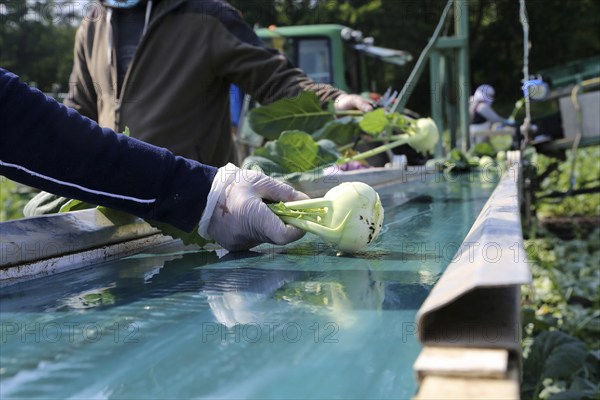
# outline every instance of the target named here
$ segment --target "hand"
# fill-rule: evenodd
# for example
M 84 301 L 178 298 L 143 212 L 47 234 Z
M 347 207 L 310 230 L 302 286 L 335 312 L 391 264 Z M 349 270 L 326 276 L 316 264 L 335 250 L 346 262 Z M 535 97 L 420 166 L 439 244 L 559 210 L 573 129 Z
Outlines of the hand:
M 207 239 L 213 239 L 224 248 L 231 251 L 246 250 L 263 243 L 285 244 L 299 239 L 304 235 L 304 231 L 286 224 L 267 207 L 262 198 L 274 201 L 287 201 L 300 200 L 309 198 L 304 193 L 296 191 L 290 186 L 267 176 L 260 172 L 252 170 L 243 170 L 231 164 L 219 168 L 212 185 L 207 201 L 207 205 L 201 219 L 199 227 L 199 234 Z
M 373 104 L 371 101 L 360 96 L 355 94 L 346 94 L 344 93 L 337 97 L 334 103 L 336 111 L 355 110 L 359 110 L 365 113 L 374 110 Z

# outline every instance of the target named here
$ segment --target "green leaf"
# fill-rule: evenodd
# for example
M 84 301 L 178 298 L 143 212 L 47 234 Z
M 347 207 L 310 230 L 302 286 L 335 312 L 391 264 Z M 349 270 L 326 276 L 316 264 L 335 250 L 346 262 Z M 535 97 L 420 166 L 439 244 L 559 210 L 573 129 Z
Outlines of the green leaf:
M 325 161 L 316 167 L 321 167 L 334 162 L 335 161 L 331 161 L 335 156 L 337 161 L 339 158 L 340 154 L 336 145 L 333 141 L 325 139 L 316 141 L 319 148 L 319 156 L 321 159 L 325 159 Z
M 334 114 L 329 111 L 322 109 L 320 102 L 316 94 L 312 92 L 302 92 L 297 97 L 279 100 L 268 105 L 262 106 L 255 109 L 250 112 L 248 121 L 252 129 L 260 135 L 270 140 L 277 139 L 282 132 L 290 130 L 300 130 L 309 132 L 313 132 L 319 129 L 326 123 L 334 119 Z
M 312 136 L 316 140 L 327 139 L 332 141 L 339 145 L 347 144 L 353 141 L 360 131 L 356 119 L 352 117 L 344 117 L 342 118 L 336 119 L 327 123 L 320 129 L 314 132 Z
M 548 400 L 589 400 L 598 399 L 598 390 L 597 388 L 593 390 L 586 390 L 588 391 L 570 389 L 550 396 Z
M 587 353 L 584 343 L 578 339 L 574 337 L 559 331 L 543 331 L 534 338 L 534 342 L 528 356 L 524 361 L 523 376 L 523 388 L 525 392 L 529 392 L 526 397 L 536 397 L 538 394 L 544 380 L 549 378 L 555 380 L 568 378 L 581 367 L 585 360 Z
M 388 125 L 389 121 L 384 109 L 378 109 L 364 115 L 363 119 L 359 123 L 360 128 L 366 133 L 372 135 L 377 135 L 383 131 Z
M 210 242 L 199 235 L 197 226 L 190 232 L 186 232 L 177 228 L 176 228 L 169 224 L 151 220 L 144 220 L 150 225 L 160 230 L 162 234 L 169 236 L 175 239 L 179 239 L 186 245 L 197 245 L 202 246 Z M 114 224 L 118 226 L 124 224 L 131 223 L 131 220 L 137 217 L 127 213 L 113 209 L 101 206 L 96 208 L 101 212 Z
M 61 207 L 59 211 L 60 213 L 80 210 L 87 209 L 96 207 L 90 204 L 79 200 L 73 199 L 71 199 Z
M 299 131 L 287 131 L 282 133 L 279 139 L 266 143 L 264 147 L 256 150 L 253 157 L 261 157 L 270 160 L 280 166 L 279 172 L 284 173 L 302 172 L 310 170 L 323 165 L 332 164 L 340 157 L 334 143 L 328 140 L 322 140 L 316 143 L 309 134 Z
M 96 292 L 89 293 L 85 294 L 78 299 L 81 303 L 82 306 L 86 308 L 111 305 L 115 304 L 116 300 L 114 295 L 106 288 L 103 288 Z
M 325 216 L 327 212 L 324 207 L 313 208 L 309 208 L 301 210 L 297 210 L 290 208 L 283 202 L 268 204 L 268 206 L 273 212 L 279 216 L 284 216 L 297 218 L 301 218 L 303 217 L 308 220 L 313 219 L 317 217 Z
M 450 151 L 448 158 L 444 164 L 447 171 L 467 171 L 471 169 L 471 165 L 469 160 L 463 152 L 456 148 L 455 148 Z
M 128 126 L 127 125 L 122 133 L 123 135 L 124 133 L 124 135 L 129 137 L 130 135 L 130 131 Z
M 183 231 L 168 224 L 150 220 L 144 220 L 150 225 L 160 230 L 162 234 L 173 237 L 175 239 L 180 239 L 184 244 L 189 245 L 194 244 L 202 246 L 210 242 L 199 235 L 196 227 L 190 232 Z M 116 226 L 128 224 L 138 217 L 136 217 L 128 213 L 102 206 L 97 206 L 96 209 L 100 212 Z M 60 212 L 66 212 L 84 209 L 93 208 L 94 206 L 79 200 L 70 200 L 60 208 Z
M 301 281 L 296 281 L 285 284 L 272 294 L 273 299 L 286 302 L 304 304 L 314 306 L 326 306 L 332 304 L 338 298 L 346 298 L 347 296 L 343 285 L 337 282 L 320 282 L 315 285 L 311 282 Z
M 480 156 L 478 157 L 484 156 L 495 157 L 496 152 L 490 143 L 484 142 L 480 142 L 475 145 L 471 148 L 470 153 L 473 156 Z
M 132 223 L 137 217 L 133 215 L 128 213 L 103 206 L 98 206 L 97 209 L 101 213 L 116 226 L 128 224 Z
M 257 155 L 253 155 L 244 159 L 242 163 L 242 168 L 247 169 L 253 169 L 257 168 L 261 171 L 267 175 L 271 176 L 278 175 L 284 175 L 288 172 L 278 163 L 274 161 L 269 158 Z
M 150 225 L 160 230 L 162 234 L 169 236 L 175 239 L 179 239 L 186 245 L 196 245 L 203 246 L 208 243 L 212 242 L 205 239 L 199 235 L 197 226 L 190 232 L 186 232 L 172 226 L 168 224 L 150 220 L 146 220 Z
M 405 115 L 395 112 L 386 115 L 388 119 L 390 125 L 392 125 L 397 131 L 405 132 L 409 130 L 414 127 L 415 120 L 409 120 Z
M 510 150 L 511 147 L 513 142 L 513 138 L 512 135 L 494 135 L 488 138 L 492 146 L 496 152 L 501 151 L 506 151 Z

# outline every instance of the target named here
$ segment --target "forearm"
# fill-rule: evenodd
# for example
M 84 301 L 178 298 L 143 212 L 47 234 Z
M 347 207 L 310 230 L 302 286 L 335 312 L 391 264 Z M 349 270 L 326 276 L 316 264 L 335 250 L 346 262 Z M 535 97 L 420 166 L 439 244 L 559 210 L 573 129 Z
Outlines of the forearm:
M 0 174 L 12 179 L 56 194 L 110 207 L 142 217 L 168 223 L 187 231 L 191 230 L 200 219 L 216 169 L 193 161 L 174 156 L 167 150 L 153 146 L 100 127 L 96 123 L 19 82 L 16 76 L 0 69 Z
M 482 104 L 477 110 L 486 120 L 492 123 L 503 123 L 506 119 L 498 115 L 491 107 L 486 104 Z
M 314 91 L 323 103 L 334 100 L 344 92 L 326 84 L 318 84 L 308 77 L 301 69 L 294 67 L 286 57 L 276 50 L 265 47 L 250 27 L 234 13 L 229 18 L 223 18 L 220 24 L 215 27 L 210 44 L 212 48 L 211 52 L 214 69 L 242 88 L 245 93 L 249 93 L 263 105 L 284 98 L 296 96 L 301 91 Z
M 241 73 L 241 77 L 247 80 L 241 84 L 250 84 L 255 86 L 249 89 L 249 93 L 254 94 L 258 101 L 265 104 L 284 98 L 292 97 L 303 91 L 311 91 L 316 93 L 322 103 L 334 100 L 344 92 L 328 84 L 318 84 L 304 74 L 302 70 L 293 66 L 287 58 L 271 49 L 252 48 L 244 50 L 248 53 L 247 64 L 238 66 L 240 71 L 250 67 L 251 74 Z

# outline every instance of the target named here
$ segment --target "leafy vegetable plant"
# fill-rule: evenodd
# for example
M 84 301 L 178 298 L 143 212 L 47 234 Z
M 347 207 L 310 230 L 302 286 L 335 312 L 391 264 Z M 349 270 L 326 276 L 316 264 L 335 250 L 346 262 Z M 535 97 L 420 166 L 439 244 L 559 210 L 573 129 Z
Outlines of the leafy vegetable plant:
M 413 119 L 398 113 L 387 113 L 383 108 L 364 114 L 357 111 L 336 112 L 331 106 L 326 110 L 322 109 L 318 99 L 314 93 L 305 92 L 293 99 L 280 100 L 268 105 L 257 108 L 250 113 L 249 122 L 254 131 L 269 140 L 265 146 L 256 150 L 252 156 L 245 160 L 244 164 L 258 165 L 264 171 L 268 173 L 284 174 L 294 172 L 303 172 L 325 167 L 334 164 L 344 164 L 354 161 L 361 161 L 392 149 L 401 145 L 407 144 L 423 154 L 432 153 L 439 136 L 437 126 L 431 118 Z M 381 146 L 357 154 L 353 150 L 358 144 L 365 141 L 373 143 L 384 142 Z M 331 160 L 329 155 L 338 153 L 336 160 Z M 290 155 L 293 155 L 293 165 L 290 169 Z M 291 140 L 289 132 L 294 132 L 294 141 Z M 328 157 L 323 157 L 324 152 L 328 153 Z M 298 147 L 302 141 L 302 148 Z
M 596 229 L 581 239 L 563 240 L 538 227 L 537 233 L 542 237 L 527 240 L 525 246 L 533 277 L 533 286 L 523 288 L 523 376 L 521 390 L 521 399 L 580 400 L 597 399 L 600 392 L 600 354 L 598 338 L 600 331 L 600 294 L 596 285 L 600 277 L 597 262 L 600 252 L 600 230 Z
M 301 129 L 313 131 L 322 127 L 325 123 L 334 119 L 334 114 L 327 110 L 322 109 L 316 94 L 312 92 L 302 92 L 299 96 L 284 99 L 274 102 L 269 105 L 256 108 L 249 115 L 249 123 L 255 131 L 268 139 L 277 139 L 282 131 Z
M 306 133 L 299 131 L 287 131 L 281 134 L 278 140 L 268 142 L 264 147 L 257 149 L 252 157 L 248 161 L 259 165 L 263 171 L 268 174 L 275 173 L 287 173 L 300 172 L 312 169 L 316 165 L 328 165 L 333 163 L 339 158 L 339 154 L 334 143 L 325 139 L 315 142 L 311 136 Z
M 345 182 L 329 190 L 324 197 L 269 205 L 271 209 L 285 222 L 311 233 L 316 234 L 339 250 L 345 252 L 356 252 L 370 243 L 378 236 L 383 223 L 384 211 L 378 194 L 373 188 L 363 182 Z

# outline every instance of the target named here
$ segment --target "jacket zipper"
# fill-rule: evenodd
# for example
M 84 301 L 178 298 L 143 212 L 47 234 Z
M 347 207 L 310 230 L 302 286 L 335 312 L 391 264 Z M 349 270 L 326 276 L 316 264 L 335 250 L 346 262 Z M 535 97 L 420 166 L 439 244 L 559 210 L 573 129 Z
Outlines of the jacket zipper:
M 121 105 L 125 97 L 129 79 L 135 66 L 137 59 L 148 39 L 147 38 L 150 34 L 152 29 L 157 23 L 161 19 L 167 14 L 184 2 L 182 1 L 178 1 L 162 10 L 156 10 L 159 12 L 151 17 L 147 27 L 140 40 L 133 57 L 127 70 L 121 88 L 115 101 L 115 124 L 118 131 L 125 129 L 120 127 L 121 124 L 120 119 L 120 111 Z M 116 65 L 116 59 L 111 66 L 116 77 L 117 76 Z M 114 46 L 118 32 L 117 35 L 113 35 L 113 51 L 115 51 Z M 116 58 L 116 54 L 114 54 L 112 59 Z M 108 29 L 112 29 L 112 20 L 111 25 Z M 114 86 L 118 86 L 117 81 Z M 156 3 L 161 4 L 158 0 Z

